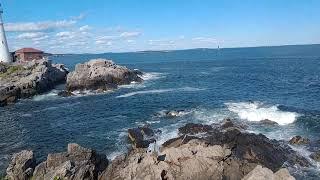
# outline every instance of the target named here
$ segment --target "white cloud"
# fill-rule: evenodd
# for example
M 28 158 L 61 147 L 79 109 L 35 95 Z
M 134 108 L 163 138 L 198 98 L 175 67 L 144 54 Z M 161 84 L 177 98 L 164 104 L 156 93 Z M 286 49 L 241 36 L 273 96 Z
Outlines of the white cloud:
M 111 46 L 112 45 L 112 41 L 98 40 L 94 43 L 98 45 L 102 45 Z
M 137 37 L 141 35 L 141 32 L 135 31 L 133 32 L 124 32 L 120 34 L 120 38 L 132 38 Z
M 57 29 L 70 27 L 74 25 L 78 21 L 72 20 L 64 20 L 60 21 L 54 21 L 36 22 L 29 22 L 15 23 L 11 23 L 5 24 L 5 27 L 6 31 L 11 32 L 17 32 L 44 31 L 53 30 Z
M 208 37 L 198 37 L 191 39 L 196 42 L 209 43 L 218 43 L 218 40 L 214 38 Z
M 62 31 L 64 32 L 60 32 L 56 34 L 57 37 L 64 38 L 68 37 L 73 36 L 73 32 L 67 31 Z
M 86 25 L 81 27 L 80 26 L 79 31 L 87 31 L 91 29 L 92 28 L 88 25 Z
M 40 38 L 44 36 L 44 33 L 40 32 L 26 32 L 28 33 L 23 33 L 18 35 L 17 38 L 18 39 L 29 39 Z

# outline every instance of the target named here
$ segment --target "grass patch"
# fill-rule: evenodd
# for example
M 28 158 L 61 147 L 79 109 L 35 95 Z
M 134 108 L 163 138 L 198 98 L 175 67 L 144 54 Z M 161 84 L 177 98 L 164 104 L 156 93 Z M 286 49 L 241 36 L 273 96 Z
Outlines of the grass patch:
M 6 77 L 14 73 L 25 70 L 25 68 L 21 65 L 13 65 L 15 66 L 11 66 L 5 71 L 7 72 L 1 73 L 0 72 L 0 77 Z

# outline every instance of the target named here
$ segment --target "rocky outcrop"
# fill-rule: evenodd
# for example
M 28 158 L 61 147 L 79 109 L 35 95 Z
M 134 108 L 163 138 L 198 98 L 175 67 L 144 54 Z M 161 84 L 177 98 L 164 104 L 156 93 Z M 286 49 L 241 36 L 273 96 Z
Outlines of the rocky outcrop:
M 283 179 L 290 179 L 292 178 L 286 169 L 283 169 L 284 165 L 294 165 L 309 166 L 310 164 L 307 160 L 296 153 L 287 145 L 277 141 L 269 139 L 262 135 L 258 135 L 245 132 L 242 126 L 229 120 L 225 120 L 221 125 L 216 125 L 212 126 L 199 124 L 189 124 L 179 129 L 180 137 L 169 140 L 163 144 L 159 151 L 145 151 L 145 149 L 132 149 L 127 155 L 116 158 L 100 177 L 101 180 L 106 179 L 228 179 L 237 180 L 243 178 L 251 179 L 255 176 L 259 178 L 260 169 L 253 170 L 259 165 L 264 166 L 263 173 L 268 167 L 267 172 L 271 177 Z
M 68 144 L 68 148 L 67 152 L 58 153 L 52 154 L 48 154 L 46 161 L 42 162 L 36 166 L 36 161 L 33 155 L 33 151 L 22 151 L 14 155 L 10 164 L 7 170 L 7 178 L 11 180 L 55 180 L 59 179 L 72 180 L 93 180 L 98 178 L 99 173 L 105 170 L 108 164 L 108 161 L 105 155 L 101 155 L 97 153 L 93 150 L 82 147 L 77 144 Z
M 288 142 L 292 145 L 300 145 L 309 144 L 310 142 L 311 141 L 307 138 L 306 138 L 299 136 L 296 136 L 292 137 L 292 139 Z
M 33 178 L 37 180 L 46 179 L 59 179 L 57 178 L 64 179 L 76 180 L 89 179 L 97 179 L 99 173 L 103 171 L 108 165 L 108 161 L 105 155 L 101 155 L 97 153 L 93 150 L 82 147 L 77 144 L 68 144 L 68 151 L 66 152 L 51 154 L 49 154 L 46 161 L 39 164 L 35 169 L 33 176 Z
M 268 139 L 265 135 L 248 133 L 244 130 L 242 125 L 227 119 L 221 124 L 208 125 L 196 124 L 188 124 L 179 129 L 179 137 L 167 141 L 160 148 L 156 147 L 153 150 L 148 144 L 141 146 L 136 145 L 155 135 L 154 131 L 146 126 L 128 130 L 129 139 L 135 143 L 135 147 L 130 149 L 128 153 L 115 158 L 109 166 L 105 156 L 101 155 L 90 149 L 84 148 L 76 144 L 68 144 L 68 152 L 57 153 L 48 155 L 46 161 L 39 164 L 34 168 L 34 165 L 19 166 L 15 166 L 16 162 L 25 162 L 25 160 L 13 160 L 8 171 L 8 175 L 14 176 L 22 173 L 28 179 L 32 173 L 32 178 L 37 180 L 44 179 L 65 179 L 69 180 L 88 179 L 110 180 L 131 179 L 194 179 L 241 180 L 259 179 L 290 180 L 294 179 L 285 167 L 303 166 L 307 167 L 311 165 L 308 160 L 299 155 L 283 142 Z
M 149 144 L 153 143 L 156 141 L 154 137 L 155 133 L 152 129 L 146 126 L 144 126 L 136 128 L 128 129 L 128 137 L 134 148 L 148 148 L 149 146 Z
M 21 98 L 27 98 L 53 89 L 55 85 L 65 82 L 68 71 L 62 64 L 53 64 L 48 60 L 37 60 L 39 61 L 34 61 L 23 64 L 18 64 L 4 65 L 0 73 L 0 106 L 4 106 L 8 104 L 13 103 Z
M 83 64 L 77 64 L 74 71 L 68 74 L 67 79 L 66 91 L 73 91 L 80 90 L 78 91 L 87 90 L 99 90 L 97 91 L 111 90 L 116 88 L 120 85 L 130 84 L 132 82 L 142 82 L 142 80 L 138 75 L 142 72 L 135 70 L 131 70 L 123 66 L 116 65 L 115 63 L 109 60 L 101 59 L 95 59 Z
M 24 180 L 28 179 L 32 176 L 34 169 L 36 165 L 36 161 L 34 155 L 32 151 L 24 150 L 20 152 L 15 154 L 14 154 L 8 167 L 6 171 L 7 175 L 6 178 L 11 180 Z
M 273 173 L 270 169 L 266 168 L 261 167 L 263 166 L 258 165 L 249 173 L 241 180 L 295 180 L 295 178 L 294 177 L 290 175 L 288 170 L 284 168 L 281 169 L 275 173 Z

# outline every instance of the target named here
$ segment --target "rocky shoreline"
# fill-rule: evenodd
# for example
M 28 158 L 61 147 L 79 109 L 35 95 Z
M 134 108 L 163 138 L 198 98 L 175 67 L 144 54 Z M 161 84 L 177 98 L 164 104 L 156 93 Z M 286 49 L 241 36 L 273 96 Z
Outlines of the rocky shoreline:
M 132 82 L 140 82 L 144 81 L 138 76 L 143 74 L 142 72 L 135 70 L 128 69 L 127 67 L 116 65 L 113 61 L 104 59 L 94 59 L 89 61 L 82 64 L 77 64 L 74 71 L 68 74 L 67 78 L 66 87 L 67 92 L 79 91 L 83 91 L 88 90 L 100 92 L 117 89 L 119 85 L 126 85 Z
M 12 179 L 81 179 L 97 179 L 101 180 L 110 179 L 208 179 L 227 179 L 234 180 L 241 179 L 248 180 L 259 179 L 263 180 L 272 179 L 290 180 L 295 179 L 289 172 L 287 168 L 296 166 L 307 167 L 313 166 L 307 159 L 291 149 L 287 142 L 283 142 L 269 139 L 261 134 L 248 133 L 243 125 L 228 119 L 219 124 L 207 125 L 189 123 L 179 129 L 179 137 L 167 141 L 157 148 L 154 136 L 161 131 L 155 131 L 147 127 L 132 128 L 128 130 L 128 137 L 132 144 L 132 148 L 128 149 L 128 153 L 119 156 L 110 162 L 108 161 L 106 156 L 97 153 L 93 150 L 82 147 L 76 144 L 69 144 L 67 152 L 49 154 L 45 162 L 36 162 L 33 152 L 26 150 L 13 155 L 12 161 L 7 169 L 7 178 Z M 302 142 L 295 138 L 296 142 Z
M 128 69 L 127 67 L 116 65 L 113 61 L 104 59 L 94 59 L 82 64 L 77 64 L 74 71 L 69 73 L 67 68 L 62 64 L 52 64 L 51 61 L 43 59 L 22 64 L 0 64 L 0 107 L 15 103 L 18 99 L 27 98 L 52 90 L 56 85 L 66 83 L 66 89 L 58 94 L 60 96 L 66 97 L 75 95 L 73 91 L 78 91 L 82 93 L 85 91 L 103 92 L 105 91 L 117 89 L 119 85 L 126 85 L 135 82 L 140 82 L 144 81 L 139 77 L 143 74 L 141 71 Z
M 19 99 L 32 97 L 32 96 L 46 92 L 52 89 L 57 85 L 65 82 L 66 76 L 68 74 L 68 70 L 61 64 L 52 64 L 51 61 L 43 59 L 22 64 L 0 64 L 0 107 L 3 106 L 14 103 Z

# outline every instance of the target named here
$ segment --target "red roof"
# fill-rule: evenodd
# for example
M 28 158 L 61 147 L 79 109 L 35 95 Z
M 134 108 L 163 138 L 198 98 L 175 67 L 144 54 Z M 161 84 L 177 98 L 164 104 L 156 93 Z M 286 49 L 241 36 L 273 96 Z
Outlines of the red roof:
M 37 49 L 31 48 L 23 48 L 18 50 L 17 49 L 16 53 L 43 53 L 43 51 Z

